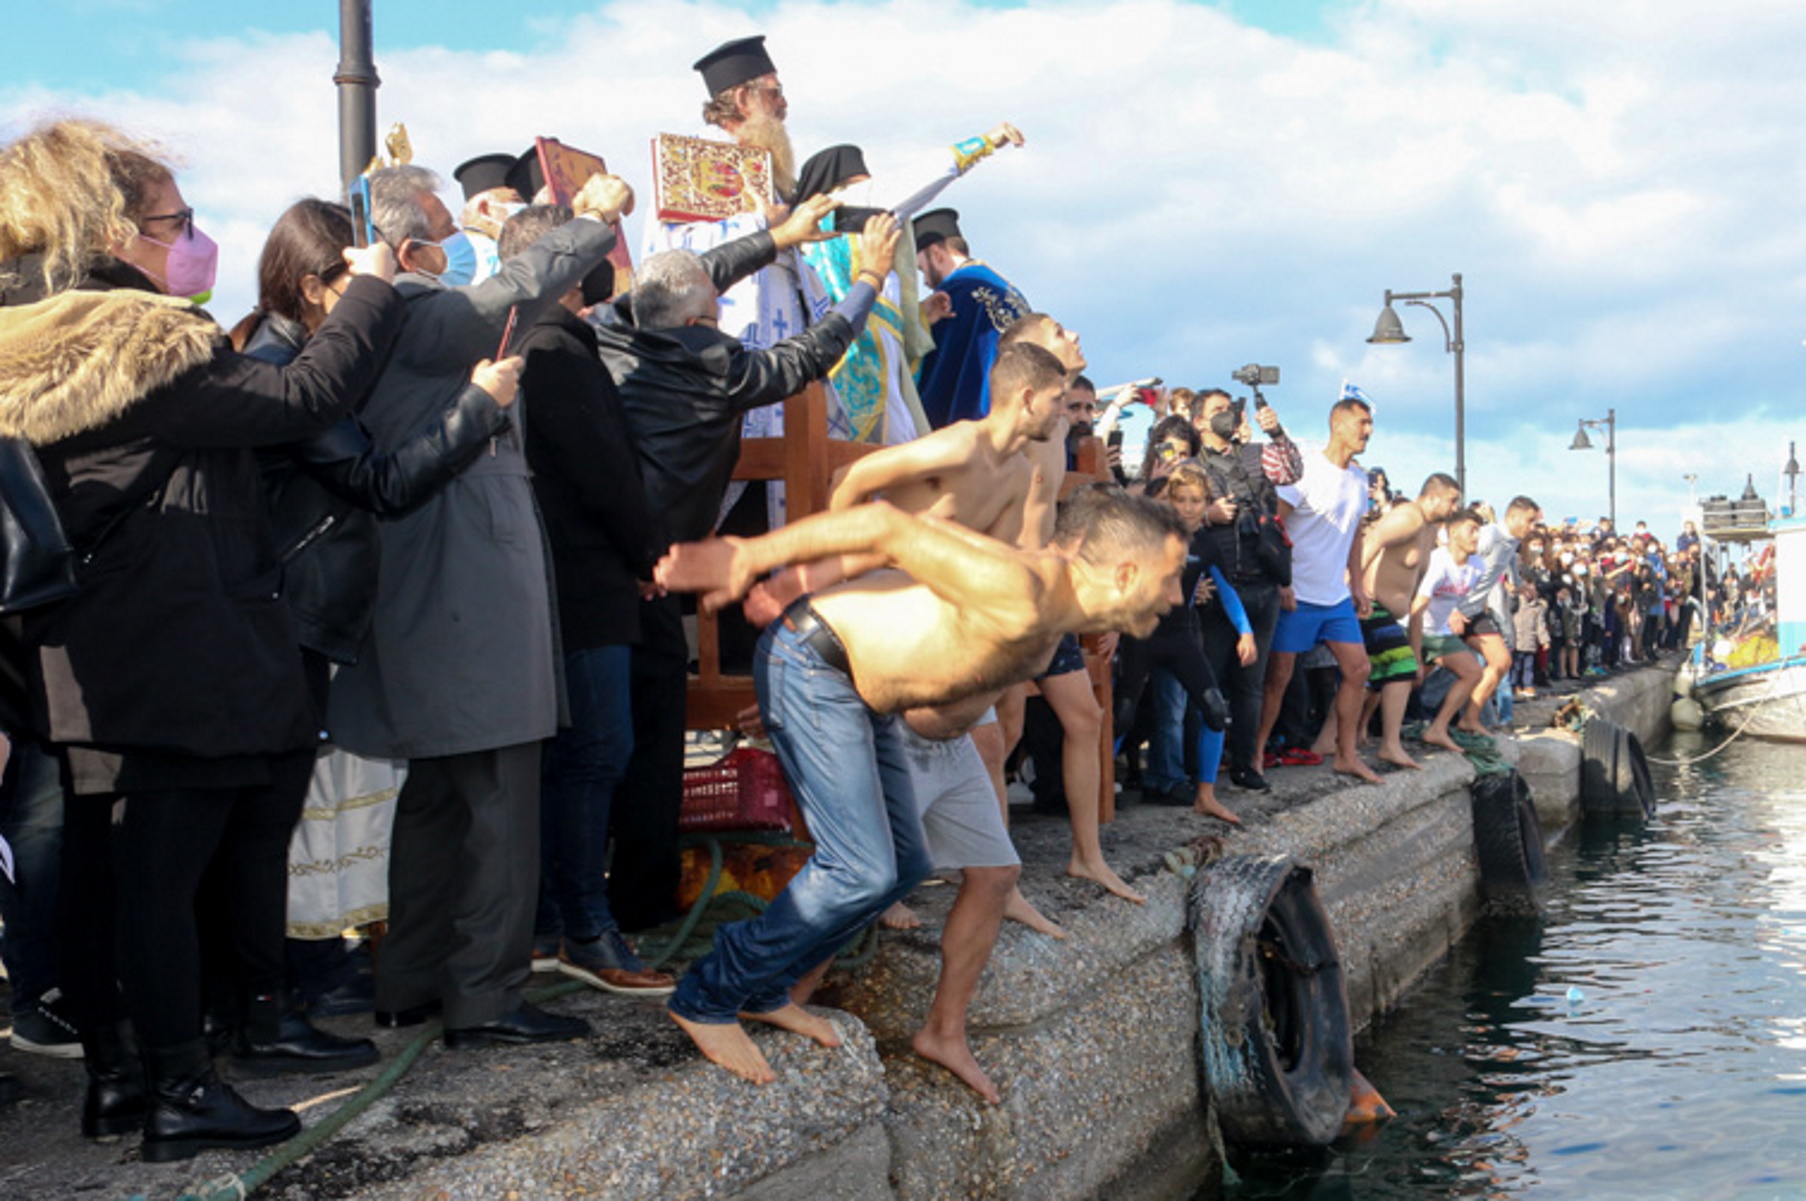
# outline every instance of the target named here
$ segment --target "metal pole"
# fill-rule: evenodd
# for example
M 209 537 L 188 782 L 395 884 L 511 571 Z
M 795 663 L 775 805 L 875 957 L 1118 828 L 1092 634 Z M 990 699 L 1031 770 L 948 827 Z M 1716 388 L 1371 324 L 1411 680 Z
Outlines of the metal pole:
M 376 154 L 376 119 L 375 90 L 380 84 L 372 57 L 371 0 L 340 0 L 341 56 L 333 80 L 338 89 L 340 161 L 341 182 L 347 187 L 362 173 Z
M 1608 431 L 1608 512 L 1614 535 L 1619 536 L 1615 510 L 1615 408 L 1608 408 L 1608 416 L 1606 420 Z
M 1455 372 L 1455 426 L 1456 478 L 1464 504 L 1468 497 L 1465 473 L 1464 357 L 1463 308 L 1462 275 L 1454 272 L 1451 293 L 1453 308 L 1453 327 L 1452 348 Z

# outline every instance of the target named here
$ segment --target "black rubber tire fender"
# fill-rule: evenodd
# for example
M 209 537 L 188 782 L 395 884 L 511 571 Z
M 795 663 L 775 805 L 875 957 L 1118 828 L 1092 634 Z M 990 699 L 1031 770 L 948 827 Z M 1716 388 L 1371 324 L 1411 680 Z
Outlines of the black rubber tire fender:
M 1472 813 L 1476 850 L 1482 886 L 1489 902 L 1515 906 L 1527 903 L 1533 908 L 1539 906 L 1548 881 L 1541 826 L 1529 784 L 1514 768 L 1506 773 L 1477 777 L 1471 791 Z
M 1587 722 L 1582 734 L 1581 797 L 1583 813 L 1590 817 L 1649 817 L 1655 812 L 1656 800 L 1646 758 L 1636 735 L 1608 719 L 1594 717 Z
M 1325 1146 L 1337 1137 L 1349 1104 L 1353 1079 L 1352 1031 L 1345 980 L 1326 911 L 1316 893 L 1312 869 L 1287 857 L 1230 856 L 1208 866 L 1195 877 L 1188 899 L 1188 918 L 1194 939 L 1194 959 L 1201 1000 L 1200 1076 L 1215 1106 L 1224 1139 L 1242 1146 Z

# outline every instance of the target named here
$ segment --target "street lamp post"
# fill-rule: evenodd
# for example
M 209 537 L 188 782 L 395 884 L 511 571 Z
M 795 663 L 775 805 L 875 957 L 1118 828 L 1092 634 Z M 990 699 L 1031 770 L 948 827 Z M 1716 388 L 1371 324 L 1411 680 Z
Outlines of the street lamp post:
M 1373 335 L 1367 341 L 1374 344 L 1397 344 L 1412 341 L 1404 331 L 1401 320 L 1392 306 L 1396 300 L 1429 309 L 1437 318 L 1445 333 L 1445 350 L 1454 357 L 1456 478 L 1464 499 L 1467 495 L 1465 473 L 1464 352 L 1462 274 L 1454 273 L 1450 290 L 1435 292 L 1397 292 L 1387 289 L 1383 310 L 1376 322 Z M 1438 306 L 1430 302 L 1438 299 L 1451 299 L 1453 314 L 1452 327 Z
M 1614 534 L 1618 530 L 1615 511 L 1615 409 L 1609 409 L 1605 419 L 1580 419 L 1576 435 L 1570 446 L 1570 450 L 1591 450 L 1592 444 L 1586 433 L 1588 427 L 1606 429 L 1608 437 L 1606 451 L 1608 458 L 1608 514 Z
M 375 91 L 380 83 L 372 57 L 372 35 L 371 0 L 340 0 L 341 57 L 333 80 L 338 89 L 340 142 L 340 166 L 342 182 L 347 188 L 367 167 L 376 153 L 376 124 Z

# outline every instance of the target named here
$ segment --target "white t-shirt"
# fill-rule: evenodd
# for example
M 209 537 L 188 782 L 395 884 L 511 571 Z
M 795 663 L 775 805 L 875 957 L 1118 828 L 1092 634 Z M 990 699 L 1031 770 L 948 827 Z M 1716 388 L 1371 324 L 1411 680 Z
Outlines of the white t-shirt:
M 1457 565 L 1447 547 L 1437 547 L 1432 553 L 1424 576 L 1418 588 L 1418 596 L 1429 598 L 1424 621 L 1424 630 L 1431 635 L 1453 636 L 1448 619 L 1461 601 L 1467 597 L 1482 573 L 1483 567 L 1478 555 L 1470 555 L 1462 564 Z
M 1304 473 L 1296 483 L 1278 487 L 1278 495 L 1294 508 L 1284 524 L 1293 546 L 1293 588 L 1297 602 L 1331 606 L 1351 597 L 1347 576 L 1348 557 L 1368 502 L 1366 471 L 1352 461 L 1346 468 L 1337 468 L 1319 447 L 1303 450 Z

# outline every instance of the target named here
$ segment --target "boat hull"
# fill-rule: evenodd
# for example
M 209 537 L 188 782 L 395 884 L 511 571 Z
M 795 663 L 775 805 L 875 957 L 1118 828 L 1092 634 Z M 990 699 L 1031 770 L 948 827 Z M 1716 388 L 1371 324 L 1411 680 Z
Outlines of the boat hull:
M 1772 740 L 1806 742 L 1806 658 L 1795 658 L 1784 661 L 1710 675 L 1695 682 L 1694 695 L 1707 710 L 1727 726 L 1751 736 Z

